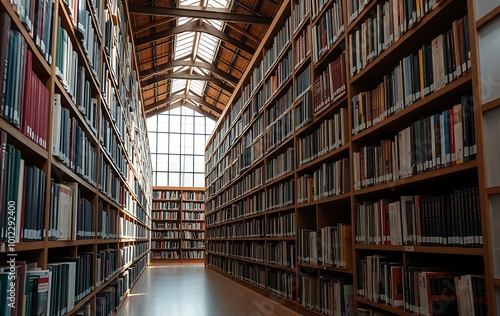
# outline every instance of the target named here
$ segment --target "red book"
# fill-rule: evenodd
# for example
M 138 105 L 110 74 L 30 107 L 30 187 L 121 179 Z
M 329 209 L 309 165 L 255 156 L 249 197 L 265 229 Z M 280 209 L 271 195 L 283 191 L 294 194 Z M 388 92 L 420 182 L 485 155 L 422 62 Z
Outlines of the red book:
M 25 66 L 24 85 L 24 89 L 23 94 L 24 92 L 23 105 L 22 103 L 23 108 L 21 120 L 21 132 L 29 138 L 31 138 L 30 130 L 31 110 L 31 104 L 33 95 L 32 90 L 33 89 L 32 78 L 33 75 L 31 70 L 32 68 L 32 54 L 30 50 L 26 50 Z
M 398 308 L 403 308 L 404 304 L 403 281 L 403 267 L 400 265 L 391 266 L 391 294 L 392 306 Z

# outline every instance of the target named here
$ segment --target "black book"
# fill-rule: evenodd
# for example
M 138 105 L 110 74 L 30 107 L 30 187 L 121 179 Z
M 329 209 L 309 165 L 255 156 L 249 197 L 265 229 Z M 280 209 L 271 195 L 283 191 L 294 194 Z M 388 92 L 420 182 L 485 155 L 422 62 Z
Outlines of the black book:
M 4 116 L 5 103 L 5 99 L 7 86 L 7 75 L 9 51 L 9 31 L 11 27 L 11 20 L 10 15 L 6 12 L 0 10 L 0 42 L 2 45 L 0 48 L 0 111 L 0 117 Z

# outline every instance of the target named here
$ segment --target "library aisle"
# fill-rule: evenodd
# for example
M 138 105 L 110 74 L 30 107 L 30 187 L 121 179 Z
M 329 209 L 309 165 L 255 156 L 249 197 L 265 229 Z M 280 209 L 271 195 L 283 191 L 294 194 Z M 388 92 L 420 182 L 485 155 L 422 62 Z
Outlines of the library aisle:
M 118 316 L 140 315 L 163 316 L 244 316 L 290 316 L 300 315 L 275 301 L 265 297 L 224 277 L 217 273 L 205 268 L 202 263 L 189 264 L 183 263 L 158 266 L 152 265 L 146 269 L 119 312 Z

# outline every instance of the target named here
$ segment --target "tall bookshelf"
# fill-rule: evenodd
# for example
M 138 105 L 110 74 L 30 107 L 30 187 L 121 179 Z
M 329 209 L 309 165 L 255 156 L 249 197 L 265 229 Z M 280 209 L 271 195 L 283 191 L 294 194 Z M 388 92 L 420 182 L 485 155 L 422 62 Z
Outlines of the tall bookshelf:
M 496 108 L 497 98 L 481 107 L 476 35 L 481 28 L 490 34 L 487 59 L 498 45 L 496 28 L 485 26 L 498 20 L 499 7 L 487 1 L 357 1 L 289 1 L 283 2 L 220 119 L 206 147 L 206 176 L 207 266 L 212 269 L 305 315 L 336 314 L 351 309 L 359 315 L 371 315 L 369 311 L 381 311 L 389 315 L 438 314 L 431 307 L 439 305 L 453 314 L 469 315 L 472 308 L 478 314 L 496 315 L 495 299 L 496 287 L 494 233 L 497 221 L 492 210 L 496 187 L 485 187 L 485 172 L 495 175 L 495 171 L 485 170 L 484 148 L 495 148 L 494 144 L 483 145 L 483 112 Z M 476 22 L 474 2 L 495 7 Z M 426 290 L 432 286 L 443 295 L 439 298 Z M 498 134 L 494 115 L 489 126 Z M 492 163 L 497 155 L 494 149 L 490 155 Z
M 1 92 L 0 123 L 2 151 L 0 169 L 2 240 L 0 244 L 0 261 L 16 260 L 16 309 L 21 316 L 23 298 L 27 300 L 25 313 L 34 308 L 32 292 L 38 285 L 39 308 L 44 308 L 42 296 L 51 295 L 49 314 L 82 315 L 108 314 L 119 307 L 149 262 L 151 213 L 151 187 L 152 171 L 141 95 L 131 26 L 128 19 L 127 2 L 117 1 L 0 1 L 2 77 L 0 81 L 5 90 Z M 2 314 L 11 314 L 2 298 Z M 49 282 L 48 292 L 40 292 L 44 282 Z M 7 298 L 6 288 L 2 287 L 3 298 Z M 24 279 L 29 286 L 24 289 Z
M 205 257 L 205 225 L 204 202 L 205 193 L 203 188 L 175 187 L 153 187 L 152 213 L 151 258 L 151 263 L 161 264 L 167 262 L 196 262 L 203 261 Z

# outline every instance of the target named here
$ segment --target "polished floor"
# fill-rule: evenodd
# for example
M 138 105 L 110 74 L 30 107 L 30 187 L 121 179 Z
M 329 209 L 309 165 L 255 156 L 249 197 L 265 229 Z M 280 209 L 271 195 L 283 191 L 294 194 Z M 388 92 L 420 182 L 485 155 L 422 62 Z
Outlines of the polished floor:
M 238 284 L 206 268 L 201 264 L 181 264 L 183 265 L 153 266 L 147 268 L 120 310 L 117 316 L 227 316 L 287 316 L 300 315 L 276 302 Z

